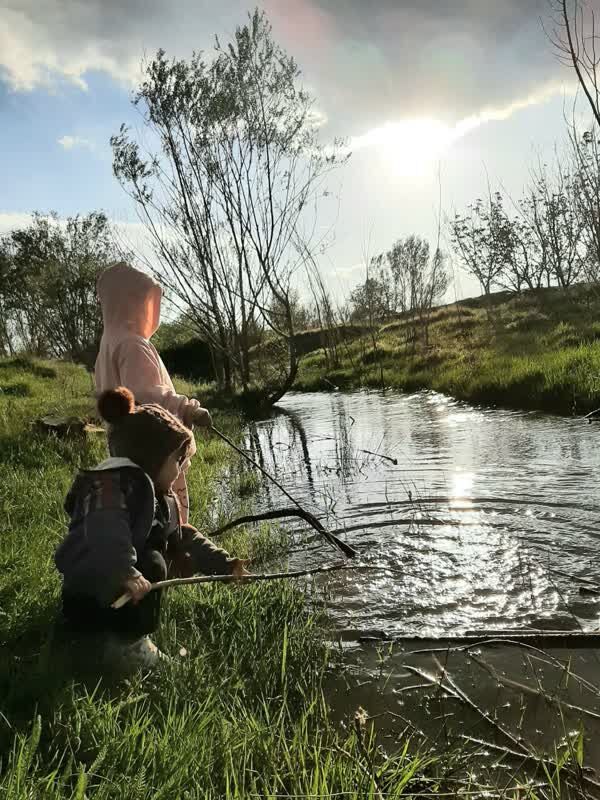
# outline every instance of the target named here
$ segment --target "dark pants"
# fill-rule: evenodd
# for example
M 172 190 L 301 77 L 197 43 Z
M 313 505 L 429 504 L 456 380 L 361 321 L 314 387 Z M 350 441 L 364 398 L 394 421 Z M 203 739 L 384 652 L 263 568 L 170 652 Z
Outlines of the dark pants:
M 92 598 L 84 595 L 63 593 L 62 602 L 63 613 L 68 623 L 74 630 L 87 632 L 110 631 L 128 636 L 136 637 L 151 633 L 157 629 L 160 615 L 161 589 L 147 593 L 135 606 L 131 601 L 119 609 L 102 607 Z M 167 566 L 163 556 L 158 550 L 146 549 L 138 559 L 136 567 L 149 582 L 153 583 L 167 578 Z

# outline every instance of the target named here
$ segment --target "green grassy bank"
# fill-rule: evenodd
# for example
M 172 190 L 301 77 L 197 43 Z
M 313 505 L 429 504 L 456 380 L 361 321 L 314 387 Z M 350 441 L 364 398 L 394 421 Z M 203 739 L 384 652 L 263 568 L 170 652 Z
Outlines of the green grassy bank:
M 504 293 L 464 301 L 434 310 L 427 322 L 406 316 L 380 327 L 372 333 L 339 344 L 336 348 L 337 361 L 322 349 L 314 351 L 303 360 L 296 386 L 299 391 L 327 390 L 332 388 L 389 387 L 404 391 L 431 389 L 468 401 L 519 409 L 544 410 L 568 415 L 586 413 L 600 405 L 600 287 L 578 286 L 567 291 L 551 288 L 519 295 Z
M 331 673 L 332 654 L 324 644 L 320 615 L 309 610 L 303 585 L 284 582 L 231 587 L 218 585 L 174 590 L 166 596 L 164 620 L 155 640 L 172 660 L 153 673 L 115 682 L 81 665 L 81 652 L 59 634 L 58 617 L 59 581 L 51 559 L 64 530 L 63 498 L 77 467 L 93 464 L 106 454 L 101 432 L 77 439 L 61 439 L 35 432 L 30 423 L 42 413 L 91 415 L 89 376 L 73 365 L 0 360 L 0 508 L 2 515 L 0 542 L 0 799 L 103 800 L 309 797 L 314 798 L 385 798 L 475 795 L 484 789 L 459 755 L 413 741 L 408 731 L 386 752 L 376 742 L 378 720 L 353 719 L 354 708 L 348 708 L 346 731 L 333 723 L 324 690 L 326 672 Z M 219 441 L 201 441 L 190 479 L 194 522 L 206 530 L 242 509 L 253 483 Z M 254 556 L 257 569 L 282 548 L 280 537 L 266 530 L 240 533 L 228 543 L 237 554 Z M 545 767 L 543 790 L 527 786 L 527 797 L 553 797 L 580 794 L 560 776 L 581 768 L 562 753 L 557 767 Z M 521 797 L 516 771 L 513 785 L 486 790 L 487 796 Z M 218 416 L 218 423 L 235 434 L 236 419 Z
M 156 642 L 174 660 L 153 674 L 115 683 L 76 669 L 77 659 L 56 633 L 59 581 L 52 563 L 53 550 L 64 532 L 63 498 L 77 467 L 94 463 L 106 454 L 103 434 L 69 441 L 34 433 L 30 422 L 44 412 L 90 414 L 90 377 L 74 366 L 0 361 L 0 440 L 2 533 L 0 543 L 0 797 L 15 800 L 23 798 L 237 798 L 303 795 L 325 797 L 344 791 L 347 797 L 376 797 L 376 783 L 398 798 L 421 774 L 428 760 L 405 752 L 386 759 L 371 744 L 368 729 L 360 745 L 355 735 L 341 736 L 330 721 L 321 685 L 328 658 L 315 615 L 308 612 L 303 587 L 285 582 L 234 587 L 214 586 L 171 591 Z M 219 441 L 200 442 L 191 480 L 194 522 L 206 528 L 241 509 L 249 484 L 247 474 L 239 473 Z M 258 568 L 273 549 L 273 538 L 264 531 L 259 535 L 237 534 L 230 546 L 239 554 L 255 556 Z M 235 420 L 222 418 L 219 423 L 235 429 Z M 220 480 L 227 467 L 227 485 Z

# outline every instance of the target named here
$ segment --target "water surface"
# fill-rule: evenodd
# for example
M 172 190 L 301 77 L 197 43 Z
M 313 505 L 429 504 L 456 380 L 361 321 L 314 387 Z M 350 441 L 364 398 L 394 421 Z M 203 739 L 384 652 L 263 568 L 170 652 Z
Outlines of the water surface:
M 367 634 L 375 631 L 391 635 L 438 635 L 506 629 L 592 630 L 598 627 L 599 604 L 596 597 L 581 596 L 578 583 L 560 573 L 600 582 L 599 522 L 600 516 L 600 429 L 578 420 L 531 413 L 478 409 L 429 391 L 408 395 L 362 391 L 346 394 L 289 394 L 270 419 L 252 425 L 246 438 L 249 452 L 305 505 L 358 550 L 361 558 L 382 568 L 329 579 L 331 614 L 339 630 Z M 336 554 L 304 528 L 294 539 L 292 567 L 334 561 Z M 290 505 L 277 489 L 265 483 L 260 505 L 278 507 Z

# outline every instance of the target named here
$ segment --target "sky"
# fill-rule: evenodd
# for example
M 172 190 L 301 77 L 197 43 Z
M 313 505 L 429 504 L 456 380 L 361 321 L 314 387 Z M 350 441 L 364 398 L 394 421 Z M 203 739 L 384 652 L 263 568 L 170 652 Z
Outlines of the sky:
M 575 87 L 573 73 L 558 61 L 546 34 L 552 27 L 549 0 L 265 0 L 259 4 L 271 21 L 275 39 L 297 60 L 305 87 L 313 94 L 322 122 L 320 131 L 324 144 L 342 135 L 353 152 L 347 164 L 330 179 L 331 200 L 323 212 L 323 226 L 331 230 L 331 243 L 320 264 L 334 290 L 343 294 L 364 277 L 364 255 L 388 250 L 397 238 L 414 233 L 436 242 L 441 197 L 442 217 L 455 213 L 486 191 L 487 181 L 517 198 L 528 181 L 530 168 L 539 157 L 548 158 L 566 137 L 565 113 L 571 113 Z M 139 114 L 131 107 L 131 94 L 139 78 L 141 60 L 163 47 L 169 56 L 187 57 L 195 50 L 211 49 L 215 34 L 225 42 L 256 6 L 237 0 L 47 0 L 0 0 L 0 232 L 25 223 L 32 210 L 70 215 L 102 208 L 138 245 L 145 246 L 133 206 L 112 174 L 109 140 L 122 123 L 139 125 Z M 454 267 L 456 297 L 479 293 L 475 282 Z

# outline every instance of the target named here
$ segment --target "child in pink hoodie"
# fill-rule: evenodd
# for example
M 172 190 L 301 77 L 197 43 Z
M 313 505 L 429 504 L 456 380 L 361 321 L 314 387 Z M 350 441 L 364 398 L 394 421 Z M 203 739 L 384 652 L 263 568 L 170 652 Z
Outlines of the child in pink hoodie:
M 176 393 L 171 379 L 156 349 L 150 341 L 160 324 L 162 287 L 149 276 L 121 261 L 107 268 L 98 278 L 97 291 L 101 306 L 104 328 L 95 368 L 96 389 L 98 393 L 121 386 L 127 387 L 141 404 L 158 404 L 176 416 L 190 429 L 195 425 L 210 427 L 212 422 L 209 412 L 196 400 Z M 180 505 L 181 521 L 186 525 L 189 515 L 189 501 L 185 474 L 183 470 L 174 487 Z M 190 458 L 196 451 L 193 443 Z M 184 469 L 189 468 L 189 459 Z

